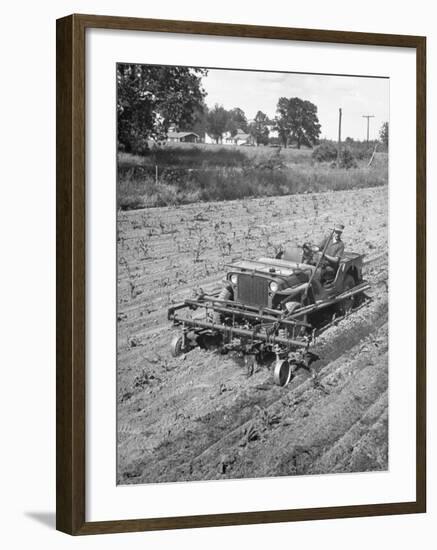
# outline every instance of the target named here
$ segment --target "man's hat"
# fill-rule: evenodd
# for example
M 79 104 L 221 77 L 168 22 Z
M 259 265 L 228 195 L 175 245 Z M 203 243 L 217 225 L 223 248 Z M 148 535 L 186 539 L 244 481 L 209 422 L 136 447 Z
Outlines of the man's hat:
M 335 224 L 334 227 L 334 231 L 337 232 L 341 232 L 339 233 L 343 232 L 344 228 L 344 225 L 342 224 Z

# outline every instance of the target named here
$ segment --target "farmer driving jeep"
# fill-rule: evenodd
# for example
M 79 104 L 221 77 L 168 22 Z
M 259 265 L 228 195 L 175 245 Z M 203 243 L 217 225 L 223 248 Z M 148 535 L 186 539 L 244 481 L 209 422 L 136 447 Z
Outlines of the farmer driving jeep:
M 322 283 L 328 283 L 334 279 L 341 259 L 344 253 L 344 244 L 341 239 L 341 235 L 344 229 L 344 225 L 340 224 L 336 224 L 330 234 L 318 245 L 311 245 L 309 242 L 299 246 L 294 245 L 281 248 L 276 255 L 277 259 L 307 263 L 312 265 L 317 266 L 318 277 Z
M 316 260 L 317 262 L 325 249 L 325 252 L 321 264 L 321 280 L 324 282 L 328 282 L 334 279 L 338 268 L 339 262 L 343 255 L 344 251 L 344 244 L 341 238 L 342 233 L 344 229 L 344 225 L 340 224 L 336 224 L 333 229 L 332 233 L 327 237 L 317 246 L 311 247 L 312 252 L 316 252 Z

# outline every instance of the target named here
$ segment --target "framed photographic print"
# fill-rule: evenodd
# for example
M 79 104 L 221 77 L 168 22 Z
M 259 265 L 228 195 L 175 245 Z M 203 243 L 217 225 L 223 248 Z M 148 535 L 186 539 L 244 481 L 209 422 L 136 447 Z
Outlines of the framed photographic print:
M 425 512 L 426 507 L 425 362 L 426 41 L 423 37 L 82 15 L 72 15 L 57 21 L 57 529 L 75 535 Z

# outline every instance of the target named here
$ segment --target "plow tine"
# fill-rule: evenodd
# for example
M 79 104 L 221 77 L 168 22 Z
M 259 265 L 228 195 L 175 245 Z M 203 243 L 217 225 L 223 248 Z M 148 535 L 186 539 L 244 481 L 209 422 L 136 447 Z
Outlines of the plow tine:
M 249 338 L 255 341 L 263 341 L 275 344 L 293 345 L 294 346 L 304 348 L 308 347 L 308 342 L 300 340 L 296 340 L 285 337 L 276 336 L 259 333 L 251 330 L 224 325 L 220 323 L 190 319 L 181 318 L 175 315 L 173 319 L 176 322 L 183 323 L 187 326 L 220 331 L 223 334 L 232 336 L 234 335 L 241 336 L 245 338 Z

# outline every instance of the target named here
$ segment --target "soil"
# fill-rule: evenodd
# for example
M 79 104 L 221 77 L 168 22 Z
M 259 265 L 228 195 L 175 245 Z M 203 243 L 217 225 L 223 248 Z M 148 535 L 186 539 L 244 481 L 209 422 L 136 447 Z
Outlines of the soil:
M 369 189 L 210 203 L 124 212 L 118 214 L 118 364 L 117 368 L 118 464 L 118 483 L 122 484 L 371 471 L 388 469 L 388 278 L 387 187 Z M 167 307 L 189 296 L 200 287 L 207 291 L 218 289 L 228 263 L 235 259 L 275 255 L 279 245 L 294 242 L 318 242 L 336 221 L 345 224 L 343 238 L 347 250 L 366 254 L 364 276 L 370 283 L 369 300 L 345 319 L 323 332 L 312 351 L 319 357 L 308 370 L 300 369 L 286 388 L 274 386 L 271 362 L 257 365 L 252 375 L 242 358 L 197 348 L 177 358 L 170 356 L 170 341 L 177 332 L 166 319 Z

